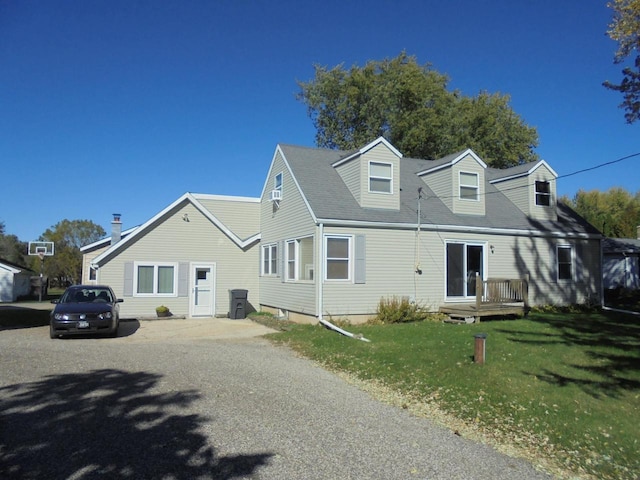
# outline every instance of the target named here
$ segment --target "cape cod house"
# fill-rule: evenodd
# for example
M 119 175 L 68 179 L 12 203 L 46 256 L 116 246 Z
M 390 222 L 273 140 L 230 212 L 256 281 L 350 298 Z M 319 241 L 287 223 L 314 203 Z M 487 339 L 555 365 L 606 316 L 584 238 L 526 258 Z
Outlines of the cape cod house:
M 358 150 L 344 151 L 283 145 L 277 145 L 259 200 L 186 194 L 124 239 L 92 260 L 99 282 L 111 284 L 125 299 L 122 310 L 128 313 L 149 312 L 161 301 L 178 314 L 225 314 L 228 310 L 228 290 L 235 288 L 247 289 L 252 306 L 298 321 L 316 321 L 325 317 L 347 317 L 356 322 L 372 317 L 381 298 L 393 296 L 407 297 L 434 310 L 456 303 L 473 302 L 478 279 L 528 277 L 528 296 L 530 305 L 583 303 L 601 298 L 601 234 L 571 210 L 556 201 L 556 173 L 544 160 L 503 170 L 490 168 L 470 149 L 436 160 L 408 159 L 381 137 Z M 205 312 L 195 308 L 199 265 L 210 266 L 216 307 Z M 159 286 L 163 275 L 168 275 L 174 285 L 166 291 Z M 184 222 L 185 213 L 193 223 Z

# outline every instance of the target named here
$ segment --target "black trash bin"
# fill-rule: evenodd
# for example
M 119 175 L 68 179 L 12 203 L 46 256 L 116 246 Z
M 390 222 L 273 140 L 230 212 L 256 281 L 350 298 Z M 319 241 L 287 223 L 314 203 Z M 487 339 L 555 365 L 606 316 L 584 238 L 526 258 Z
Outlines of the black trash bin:
M 230 296 L 229 319 L 242 319 L 246 318 L 246 306 L 248 290 L 240 289 L 230 290 Z

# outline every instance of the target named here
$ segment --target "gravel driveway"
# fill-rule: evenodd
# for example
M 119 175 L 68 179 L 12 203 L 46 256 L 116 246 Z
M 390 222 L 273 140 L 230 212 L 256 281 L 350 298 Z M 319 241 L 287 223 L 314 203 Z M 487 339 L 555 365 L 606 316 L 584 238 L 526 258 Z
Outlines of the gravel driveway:
M 51 479 L 233 479 L 536 479 L 549 478 L 525 462 L 499 454 L 490 447 L 468 441 L 423 419 L 412 417 L 407 411 L 382 404 L 343 380 L 284 349 L 252 335 L 228 336 L 152 335 L 150 324 L 124 323 L 121 337 L 113 339 L 94 338 L 49 340 L 47 327 L 0 331 L 0 478 Z M 154 328 L 162 329 L 162 322 L 154 322 Z

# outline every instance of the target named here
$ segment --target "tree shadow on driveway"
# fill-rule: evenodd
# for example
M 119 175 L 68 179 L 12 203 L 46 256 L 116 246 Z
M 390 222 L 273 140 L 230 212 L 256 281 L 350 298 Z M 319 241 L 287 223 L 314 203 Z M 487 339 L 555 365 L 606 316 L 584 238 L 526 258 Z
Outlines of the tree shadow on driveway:
M 201 430 L 209 419 L 200 415 L 182 413 L 201 396 L 196 390 L 161 393 L 154 390 L 162 376 L 143 372 L 132 373 L 120 370 L 106 369 L 87 373 L 50 376 L 33 383 L 12 385 L 0 388 L 0 477 L 7 479 L 57 479 L 80 478 L 154 479 L 158 478 L 185 479 L 230 479 L 250 475 L 260 467 L 267 464 L 272 453 L 219 457 Z

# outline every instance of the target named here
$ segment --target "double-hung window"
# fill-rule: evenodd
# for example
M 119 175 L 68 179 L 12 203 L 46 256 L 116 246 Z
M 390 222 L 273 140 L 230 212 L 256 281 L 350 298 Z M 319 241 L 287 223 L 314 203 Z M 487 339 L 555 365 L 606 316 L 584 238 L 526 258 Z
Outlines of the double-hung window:
M 278 261 L 277 248 L 277 244 L 272 244 L 268 245 L 264 245 L 262 248 L 262 275 L 277 275 L 277 265 Z
M 461 172 L 459 174 L 459 195 L 460 199 L 478 201 L 479 197 L 479 176 L 477 173 Z
M 296 239 L 288 240 L 285 245 L 286 257 L 286 275 L 285 277 L 287 281 L 310 281 L 314 280 L 314 244 L 313 237 L 303 237 Z
M 550 183 L 546 181 L 535 181 L 535 204 L 539 206 L 550 206 L 550 199 L 551 195 L 550 190 Z
M 558 280 L 572 280 L 573 276 L 573 251 L 572 246 L 568 245 L 557 245 L 557 276 Z
M 369 191 L 377 193 L 392 193 L 392 163 L 369 162 Z
M 326 266 L 325 270 L 326 280 L 351 280 L 351 264 L 352 260 L 351 255 L 351 244 L 352 238 L 348 236 L 337 236 L 327 235 L 325 238 L 325 250 Z
M 134 276 L 135 294 L 139 296 L 175 296 L 177 291 L 177 265 L 173 263 L 136 263 L 134 271 Z
M 283 180 L 283 174 L 281 173 L 279 173 L 275 176 L 274 181 L 274 190 L 279 190 L 282 194 Z

